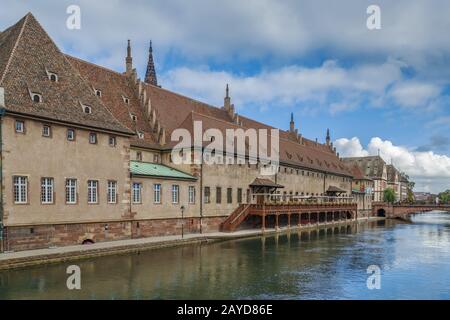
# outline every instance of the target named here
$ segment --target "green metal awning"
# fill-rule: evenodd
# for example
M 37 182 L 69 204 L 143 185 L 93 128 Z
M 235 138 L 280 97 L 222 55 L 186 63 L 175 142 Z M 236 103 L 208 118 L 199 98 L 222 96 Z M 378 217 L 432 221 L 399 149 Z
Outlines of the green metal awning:
M 191 180 L 196 180 L 197 178 L 189 174 L 173 168 L 160 164 L 143 162 L 135 161 L 130 161 L 130 170 L 132 175 L 136 176 L 140 176 L 162 178 L 176 179 Z

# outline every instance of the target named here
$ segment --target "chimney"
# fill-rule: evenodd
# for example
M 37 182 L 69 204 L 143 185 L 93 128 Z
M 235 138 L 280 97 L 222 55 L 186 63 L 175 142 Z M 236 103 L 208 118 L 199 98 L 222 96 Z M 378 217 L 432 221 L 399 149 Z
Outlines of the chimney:
M 5 91 L 3 87 L 0 87 L 0 108 L 4 108 L 5 106 Z

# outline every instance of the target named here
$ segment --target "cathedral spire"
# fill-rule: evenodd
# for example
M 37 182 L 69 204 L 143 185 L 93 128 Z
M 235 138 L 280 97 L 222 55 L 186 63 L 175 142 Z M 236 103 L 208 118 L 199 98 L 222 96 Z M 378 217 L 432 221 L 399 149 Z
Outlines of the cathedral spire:
M 152 51 L 152 43 L 150 40 L 149 50 L 149 54 L 147 68 L 145 78 L 145 82 L 152 85 L 156 86 L 158 85 L 157 80 Z
M 294 132 L 295 131 L 295 127 L 294 118 L 293 112 L 291 112 L 290 128 L 290 132 Z
M 132 68 L 132 64 L 131 47 L 130 40 L 128 40 L 127 49 L 127 55 L 125 61 L 126 59 L 126 73 L 127 75 L 131 75 L 133 67 Z

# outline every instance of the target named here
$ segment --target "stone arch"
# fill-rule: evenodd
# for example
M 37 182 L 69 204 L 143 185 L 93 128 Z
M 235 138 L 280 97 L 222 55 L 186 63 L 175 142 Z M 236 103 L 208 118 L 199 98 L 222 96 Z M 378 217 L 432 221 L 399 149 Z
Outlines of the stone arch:
M 386 213 L 385 209 L 381 208 L 377 210 L 377 216 L 380 217 L 386 217 Z

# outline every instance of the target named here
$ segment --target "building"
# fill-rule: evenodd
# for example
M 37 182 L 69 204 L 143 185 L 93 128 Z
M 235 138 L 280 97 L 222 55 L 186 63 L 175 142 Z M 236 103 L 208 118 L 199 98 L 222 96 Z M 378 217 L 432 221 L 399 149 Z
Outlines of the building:
M 157 81 L 151 44 L 145 79 L 141 82 L 133 65 L 131 44 L 128 40 L 124 72 L 120 73 L 62 53 L 31 13 L 0 34 L 1 175 L 2 191 L 1 195 L 0 228 L 3 250 L 19 250 L 180 233 L 181 227 L 188 232 L 204 232 L 218 230 L 221 224 L 240 204 L 258 201 L 258 182 L 263 180 L 284 188 L 274 195 L 286 198 L 332 196 L 350 197 L 352 192 L 352 172 L 339 157 L 333 145 L 328 130 L 324 144 L 305 138 L 297 129 L 292 115 L 288 130 L 279 130 L 279 168 L 270 175 L 264 174 L 262 162 L 250 163 L 246 148 L 243 154 L 237 151 L 230 155 L 219 149 L 214 151 L 234 160 L 231 164 L 199 164 L 174 161 L 173 154 L 178 142 L 170 139 L 178 128 L 195 135 L 195 123 L 202 123 L 202 138 L 210 128 L 223 133 L 228 129 L 263 129 L 269 131 L 274 128 L 236 113 L 227 86 L 223 107 L 215 107 L 161 88 Z M 192 148 L 207 148 L 203 140 L 200 146 L 194 144 Z M 384 170 L 377 181 L 386 181 Z
M 379 156 L 369 156 L 365 157 L 356 157 L 342 158 L 343 162 L 352 167 L 355 163 L 359 167 L 364 175 L 365 176 L 373 180 L 373 201 L 378 202 L 383 201 L 384 196 L 383 194 L 385 189 L 388 187 L 387 166 L 384 160 Z
M 367 217 L 371 216 L 372 210 L 372 206 L 374 185 L 374 181 L 370 178 L 364 175 L 364 174 L 360 167 L 356 163 L 355 162 L 351 168 L 353 177 L 352 186 L 352 193 L 355 200 L 357 204 L 358 217 Z
M 411 190 L 410 189 L 410 183 L 407 176 L 404 174 L 400 174 L 400 181 L 399 179 L 400 187 L 400 197 L 399 201 L 401 202 L 405 202 L 408 201 L 408 194 Z
M 387 182 L 388 188 L 390 188 L 394 191 L 395 195 L 395 202 L 399 202 L 401 198 L 401 191 L 400 174 L 398 170 L 391 164 L 386 166 L 387 170 Z

